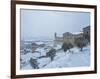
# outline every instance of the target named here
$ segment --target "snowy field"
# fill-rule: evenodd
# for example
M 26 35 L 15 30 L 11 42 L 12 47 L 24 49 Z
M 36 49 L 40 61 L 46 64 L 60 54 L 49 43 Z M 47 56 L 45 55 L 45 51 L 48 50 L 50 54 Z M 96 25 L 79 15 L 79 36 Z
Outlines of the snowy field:
M 90 66 L 90 47 L 89 45 L 83 48 L 83 51 L 80 51 L 79 48 L 75 47 L 71 49 L 70 50 L 70 51 L 65 52 L 61 49 L 62 45 L 58 45 L 54 46 L 54 42 L 52 41 L 41 41 L 27 42 L 28 41 L 21 43 L 21 48 L 20 53 L 21 51 L 20 56 L 21 54 L 20 63 L 20 68 L 23 69 L 41 69 L 52 68 L 56 68 L 71 67 L 79 67 Z M 54 55 L 53 58 L 53 59 L 47 54 L 51 49 L 55 49 L 53 51 L 56 53 L 51 55 Z

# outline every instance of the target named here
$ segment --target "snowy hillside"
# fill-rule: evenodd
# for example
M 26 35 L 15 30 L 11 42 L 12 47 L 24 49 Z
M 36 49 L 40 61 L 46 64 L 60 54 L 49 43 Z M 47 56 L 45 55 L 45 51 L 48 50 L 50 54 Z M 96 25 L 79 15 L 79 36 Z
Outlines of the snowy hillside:
M 54 61 L 50 63 L 46 66 L 43 68 L 55 68 L 68 67 L 76 67 L 85 66 L 89 66 L 90 64 L 90 57 L 89 50 L 90 52 L 89 46 L 85 48 L 84 48 L 83 52 L 81 52 L 76 48 L 71 49 L 74 51 L 70 53 L 71 52 L 63 52 L 62 50 L 58 52 L 57 53 L 57 54 Z
M 38 41 L 40 42 L 34 42 L 37 44 L 34 44 L 38 47 L 33 51 L 33 48 L 29 48 L 30 47 L 30 42 L 28 46 L 25 47 L 29 47 L 27 48 L 23 48 L 21 51 L 21 69 L 34 69 L 49 68 L 55 68 L 70 67 L 75 67 L 86 66 L 90 66 L 90 47 L 89 45 L 83 48 L 83 51 L 80 51 L 79 48 L 73 47 L 75 48 L 70 49 L 70 51 L 65 52 L 61 49 L 61 45 L 53 46 L 53 42 L 51 41 L 46 42 L 42 42 Z M 52 58 L 47 54 L 51 49 L 55 49 L 54 50 L 52 50 L 56 52 L 53 54 L 53 53 L 50 55 L 54 55 L 53 58 L 53 61 Z

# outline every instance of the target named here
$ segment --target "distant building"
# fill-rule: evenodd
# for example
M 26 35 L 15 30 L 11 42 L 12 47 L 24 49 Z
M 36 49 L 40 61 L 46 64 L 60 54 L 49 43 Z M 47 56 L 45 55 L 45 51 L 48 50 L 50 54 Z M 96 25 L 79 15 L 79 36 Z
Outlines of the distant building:
M 74 43 L 76 38 L 81 37 L 83 37 L 83 33 L 81 33 L 73 34 L 69 32 L 65 32 L 65 34 L 64 32 L 62 37 L 58 37 L 56 32 L 55 35 L 55 45 L 57 44 L 68 43 L 66 44 L 71 43 L 72 45 L 76 45 Z
M 90 41 L 90 26 L 86 26 L 88 27 L 83 28 L 83 33 L 85 40 L 86 38 L 89 43 Z
M 83 34 L 87 36 L 90 36 L 90 26 L 86 26 L 88 27 L 83 28 Z
M 90 37 L 90 26 L 83 28 L 83 32 L 73 33 L 67 32 L 63 33 L 63 36 L 62 37 L 58 37 L 56 32 L 55 35 L 54 33 L 55 38 L 54 42 L 55 40 L 55 46 L 57 44 L 61 44 L 65 42 L 66 43 L 72 43 L 70 44 L 75 45 L 75 39 L 81 37 L 83 37 L 88 38 L 86 37 L 87 35 L 89 39 Z
M 74 33 L 73 34 L 69 32 L 67 32 L 63 34 L 63 42 L 68 43 L 66 44 L 71 43 L 73 45 L 75 45 L 75 39 L 81 37 L 83 37 L 83 33 L 82 32 Z
M 74 35 L 72 33 L 68 32 L 67 32 L 63 34 L 63 42 L 67 43 L 68 44 L 69 43 L 74 44 Z

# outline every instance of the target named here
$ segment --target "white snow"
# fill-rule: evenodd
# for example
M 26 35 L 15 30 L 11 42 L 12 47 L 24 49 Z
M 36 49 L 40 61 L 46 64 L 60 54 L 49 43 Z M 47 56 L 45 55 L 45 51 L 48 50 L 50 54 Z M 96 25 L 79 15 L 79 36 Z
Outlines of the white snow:
M 67 60 L 68 62 L 69 56 L 71 54 L 66 54 L 66 56 L 62 51 L 62 54 L 64 55 L 60 56 L 61 54 L 55 58 L 55 60 L 50 63 L 46 66 L 43 68 L 56 68 L 67 67 L 68 65 Z
M 28 53 L 24 55 L 21 55 L 21 59 L 22 59 L 21 63 L 22 69 L 28 69 L 32 68 L 29 62 L 30 58 L 37 59 L 38 56 L 39 58 L 40 54 L 38 53 Z
M 45 44 L 45 47 L 39 47 L 35 50 L 36 51 L 32 53 L 31 50 L 28 50 L 31 52 L 29 52 L 25 54 L 21 54 L 21 61 L 22 59 L 21 64 L 21 69 L 33 69 L 30 64 L 29 59 L 30 61 L 30 58 L 36 59 L 39 64 L 38 63 L 38 67 L 41 69 L 42 68 L 46 69 L 44 68 L 55 68 L 70 67 L 75 67 L 86 66 L 90 66 L 90 45 L 89 45 L 85 47 L 84 47 L 83 51 L 80 51 L 79 48 L 75 47 L 70 50 L 70 53 L 69 51 L 65 52 L 61 49 L 61 46 L 63 45 L 56 45 L 56 47 L 54 47 L 53 43 L 55 43 L 51 41 L 49 42 L 37 42 L 37 44 Z M 52 48 L 56 49 L 56 56 L 55 56 L 53 61 L 51 61 L 51 58 L 46 56 L 46 53 Z
M 43 68 L 45 66 L 50 63 L 51 59 L 49 57 L 45 57 L 45 58 L 38 59 L 39 67 L 39 68 Z
M 28 62 L 25 67 L 24 65 L 22 69 L 24 70 L 29 69 L 33 69 L 29 62 Z
M 41 52 L 40 53 L 41 56 L 45 56 L 46 54 L 46 50 L 43 49 L 45 48 L 37 48 L 35 51 Z
M 44 43 L 40 41 L 38 42 L 34 42 L 39 45 L 41 44 L 45 44 Z
M 84 32 L 81 31 L 79 32 L 74 32 L 71 34 L 77 34 L 75 35 L 80 34 Z
M 55 57 L 55 60 L 51 62 L 50 64 L 48 64 L 47 66 L 45 66 L 45 68 L 60 68 L 60 67 L 80 67 L 80 66 L 89 66 L 90 65 L 90 54 L 89 54 L 90 49 L 89 46 L 83 49 L 83 51 L 81 52 L 79 51 L 79 49 L 76 48 L 74 48 L 71 51 L 73 51 L 73 52 L 64 52 L 63 51 L 62 52 L 60 51 L 60 52 L 57 52 L 57 56 Z M 74 50 L 73 50 L 74 49 Z
M 40 56 L 40 54 L 38 53 L 28 53 L 24 55 L 21 55 L 22 60 L 24 60 L 26 62 L 30 60 L 30 58 L 36 59 L 36 58 Z
M 53 48 L 57 50 L 60 49 L 61 49 L 61 45 L 55 45 L 57 46 Z

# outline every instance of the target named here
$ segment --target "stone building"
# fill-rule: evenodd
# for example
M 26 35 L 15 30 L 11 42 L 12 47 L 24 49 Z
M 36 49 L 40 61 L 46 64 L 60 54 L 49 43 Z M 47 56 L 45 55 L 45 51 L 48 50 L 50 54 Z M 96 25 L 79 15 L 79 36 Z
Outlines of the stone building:
M 65 42 L 66 43 L 72 43 L 70 44 L 75 45 L 75 39 L 81 37 L 90 38 L 89 35 L 90 37 L 90 26 L 83 28 L 83 32 L 72 33 L 68 32 L 63 33 L 63 36 L 61 37 L 57 36 L 57 33 L 55 33 L 55 41 L 54 39 L 55 43 L 56 44 L 61 44 Z M 88 37 L 86 37 L 86 36 L 87 36 Z
M 88 27 L 83 28 L 83 34 L 85 38 L 86 40 L 87 38 L 90 42 L 90 26 L 86 26 Z
M 74 44 L 74 35 L 72 33 L 68 32 L 67 32 L 63 34 L 63 42 L 67 43 L 68 44 L 69 43 Z
M 73 34 L 69 32 L 65 32 L 64 34 L 63 32 L 63 37 L 58 37 L 56 33 L 55 35 L 55 39 L 54 42 L 55 40 L 55 45 L 57 44 L 68 43 L 66 44 L 71 43 L 72 45 L 76 45 L 73 43 L 75 43 L 75 39 L 79 37 L 83 37 L 83 33 L 81 32 L 82 33 Z
M 68 43 L 72 43 L 70 44 L 75 45 L 75 39 L 79 37 L 83 37 L 83 33 L 82 32 L 74 33 L 67 32 L 63 34 L 63 42 Z
M 90 26 L 86 26 L 88 27 L 83 28 L 83 31 L 84 35 L 89 35 L 90 37 Z

